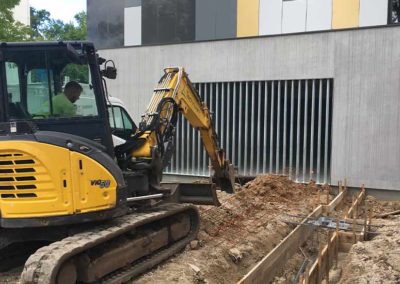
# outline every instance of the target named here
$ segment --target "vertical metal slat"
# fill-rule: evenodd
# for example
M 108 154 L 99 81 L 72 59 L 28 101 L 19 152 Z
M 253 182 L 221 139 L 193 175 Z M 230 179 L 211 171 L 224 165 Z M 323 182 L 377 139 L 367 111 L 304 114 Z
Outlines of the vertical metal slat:
M 245 93 L 245 112 L 244 127 L 245 132 L 244 139 L 245 139 L 244 146 L 244 162 L 243 160 L 244 166 L 244 175 L 247 175 L 248 173 L 248 166 L 247 168 L 248 162 L 248 139 L 249 135 L 248 131 L 249 127 L 248 123 L 248 119 L 249 99 L 249 82 L 246 82 Z
M 208 102 L 209 101 L 208 97 L 209 89 L 210 85 L 208 84 L 204 84 L 204 101 L 207 106 L 210 112 L 210 106 Z M 206 152 L 204 148 L 204 146 L 202 146 L 203 152 L 203 175 L 206 175 L 207 171 L 207 162 L 206 164 L 207 159 Z
M 291 86 L 291 99 L 290 122 L 290 136 L 289 141 L 290 139 L 289 154 L 289 178 L 292 178 L 293 172 L 293 159 L 294 153 L 293 148 L 294 120 L 294 103 L 295 105 L 294 96 L 294 81 L 292 81 Z
M 310 143 L 310 164 L 309 162 L 310 167 L 309 171 L 310 175 L 309 180 L 313 179 L 314 167 L 314 161 L 313 163 L 314 155 L 314 133 L 315 109 L 315 81 L 313 78 L 312 83 L 312 94 L 311 113 L 311 120 Z
M 329 128 L 330 108 L 330 81 L 328 78 L 327 82 L 326 95 L 326 116 L 325 135 L 325 145 L 324 150 L 325 148 L 324 155 L 324 183 L 328 183 L 328 148 L 330 144 L 328 140 L 329 136 Z
M 227 112 L 226 137 L 226 154 L 229 160 L 230 158 L 230 161 L 232 156 L 230 152 L 231 139 L 230 135 L 230 131 L 233 127 L 231 128 L 230 124 L 231 116 L 231 83 L 227 83 Z
M 275 173 L 278 174 L 279 174 L 280 170 L 280 161 L 281 157 L 280 156 L 280 147 L 281 143 L 280 138 L 280 130 L 281 124 L 280 126 L 281 111 L 281 107 L 280 103 L 281 99 L 281 83 L 282 82 L 278 81 L 278 87 L 277 106 L 277 119 L 276 126 L 277 124 L 276 131 L 277 142 L 276 145 L 276 166 Z
M 202 144 L 200 140 L 200 135 L 199 131 L 196 131 L 196 135 L 197 153 L 197 174 L 200 175 L 201 171 L 201 146 Z M 199 95 L 202 100 L 203 101 L 204 101 L 204 97 L 203 90 L 200 88 L 202 84 L 200 84 L 199 87 Z
M 256 173 L 259 174 L 260 172 L 261 167 L 260 163 L 261 155 L 261 82 L 258 82 L 258 104 L 257 102 L 258 107 L 257 114 L 258 114 L 257 119 L 258 123 L 257 128 L 257 154 L 256 165 L 257 165 L 256 169 Z
M 274 81 L 272 81 L 271 88 L 271 101 L 270 112 L 271 110 L 270 117 L 271 121 L 270 122 L 270 157 L 269 172 L 272 173 L 273 169 L 273 154 L 274 136 L 273 138 L 274 130 L 274 98 L 275 94 L 274 85 L 275 87 Z
M 299 180 L 300 168 L 300 124 L 301 103 L 301 82 L 299 79 L 298 84 L 298 95 L 297 114 L 297 130 L 296 149 L 296 181 L 298 181 Z
M 283 113 L 284 117 L 283 118 L 283 125 L 284 123 L 283 130 L 283 156 L 282 169 L 282 173 L 285 174 L 287 173 L 286 169 L 287 149 L 286 150 L 287 146 L 287 97 L 288 81 L 285 81 L 284 86 L 284 102 L 283 109 L 284 107 Z
M 304 113 L 304 123 L 303 142 L 303 180 L 301 181 L 305 182 L 306 181 L 306 177 L 307 155 L 307 145 L 308 125 L 308 81 L 306 81 L 305 84 L 305 97 L 304 102 L 305 106 Z
M 263 154 L 264 152 L 263 159 L 263 173 L 266 173 L 267 155 L 267 124 L 268 106 L 268 84 L 266 81 L 264 84 L 264 129 L 263 134 L 264 132 L 263 139 L 263 145 L 264 149 Z
M 317 144 L 318 142 L 317 151 L 317 183 L 320 183 L 321 179 L 320 180 L 321 166 L 321 145 L 322 117 L 322 85 L 323 81 L 321 80 L 319 80 L 319 84 L 318 101 L 318 123 Z
M 219 108 L 221 125 L 220 127 L 221 133 L 220 137 L 221 141 L 221 148 L 226 149 L 225 138 L 225 131 L 224 131 L 226 127 L 225 126 L 225 83 L 221 83 L 221 105 Z
M 255 131 L 254 133 L 255 125 L 255 82 L 252 82 L 252 86 L 251 99 L 252 101 L 251 106 L 251 125 L 250 144 L 250 175 L 254 175 L 254 154 L 255 150 L 254 143 L 254 139 Z
M 236 117 L 236 113 L 237 95 L 237 90 L 236 83 L 233 83 L 233 112 L 232 121 L 233 119 L 232 126 L 232 131 L 233 129 L 232 138 L 232 162 L 235 166 L 237 164 L 236 157 L 236 133 L 237 125 L 236 121 L 237 121 Z
M 238 97 L 239 103 L 239 125 L 238 146 L 238 162 L 239 172 L 241 168 L 242 170 L 242 149 L 241 145 L 242 137 L 242 113 L 243 108 L 242 104 L 243 98 L 242 94 L 243 86 L 242 88 L 243 83 L 241 82 L 239 86 L 239 99 Z

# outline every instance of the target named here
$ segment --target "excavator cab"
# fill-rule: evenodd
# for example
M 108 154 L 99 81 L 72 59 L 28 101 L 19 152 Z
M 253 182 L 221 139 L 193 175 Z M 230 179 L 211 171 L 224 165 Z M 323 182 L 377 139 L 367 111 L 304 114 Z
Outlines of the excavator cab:
M 0 59 L 1 63 L 0 74 L 1 85 L 0 94 L 0 122 L 20 121 L 31 122 L 30 125 L 41 131 L 53 131 L 71 134 L 97 142 L 104 146 L 108 154 L 114 155 L 112 140 L 101 76 L 98 63 L 98 59 L 93 44 L 83 42 L 77 43 L 58 42 L 54 43 L 5 43 L 0 46 Z M 76 82 L 83 88 L 80 96 L 73 106 L 73 113 L 60 113 L 55 104 L 57 95 L 63 95 L 65 86 L 72 81 Z M 65 104 L 69 102 L 61 102 L 61 108 Z

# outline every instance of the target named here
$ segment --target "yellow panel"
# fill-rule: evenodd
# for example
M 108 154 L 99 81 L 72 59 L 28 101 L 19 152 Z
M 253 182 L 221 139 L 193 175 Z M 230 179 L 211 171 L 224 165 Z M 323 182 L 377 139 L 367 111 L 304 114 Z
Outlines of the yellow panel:
M 74 194 L 73 192 L 75 209 L 77 213 L 84 213 L 111 208 L 115 207 L 116 201 L 116 197 L 117 183 L 113 176 L 100 164 L 96 161 L 82 154 L 75 152 L 71 152 L 70 157 Z
M 259 0 L 238 0 L 237 13 L 237 37 L 257 36 L 259 33 Z
M 333 0 L 333 4 L 332 27 L 334 29 L 351 28 L 359 26 L 359 20 L 360 0 Z
M 0 209 L 2 218 L 21 218 L 53 216 L 60 215 L 73 214 L 74 210 L 73 205 L 70 165 L 70 159 L 69 150 L 61 147 L 30 141 L 15 141 L 12 140 L 0 142 L 0 168 L 2 172 L 0 176 L 4 180 L 0 182 Z M 28 168 L 29 172 L 25 172 Z M 7 179 L 11 181 L 3 181 Z
M 79 153 L 73 152 L 65 148 L 48 144 L 31 141 L 0 141 L 0 217 L 5 218 L 24 218 L 57 216 L 77 214 L 113 208 L 116 204 L 116 194 L 117 184 L 114 178 L 105 167 L 88 157 Z

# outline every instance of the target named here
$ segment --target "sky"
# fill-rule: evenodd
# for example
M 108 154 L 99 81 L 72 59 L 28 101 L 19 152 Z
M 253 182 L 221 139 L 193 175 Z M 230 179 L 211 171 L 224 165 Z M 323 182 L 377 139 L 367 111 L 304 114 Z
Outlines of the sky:
M 45 9 L 51 13 L 51 17 L 55 19 L 59 19 L 66 22 L 74 21 L 74 15 L 82 11 L 86 11 L 86 0 L 29 0 L 30 5 L 36 9 Z

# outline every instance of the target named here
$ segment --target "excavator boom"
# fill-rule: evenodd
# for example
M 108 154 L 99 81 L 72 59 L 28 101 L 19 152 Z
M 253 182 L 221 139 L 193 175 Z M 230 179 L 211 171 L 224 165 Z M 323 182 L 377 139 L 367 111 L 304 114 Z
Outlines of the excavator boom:
M 217 139 L 217 135 L 213 126 L 211 116 L 207 105 L 202 101 L 184 69 L 180 67 L 164 69 L 165 74 L 160 80 L 154 92 L 147 109 L 142 118 L 138 131 L 134 136 L 146 142 L 131 150 L 128 156 L 136 158 L 151 157 L 151 149 L 157 147 L 161 153 L 164 168 L 168 164 L 173 152 L 173 141 L 178 112 L 180 112 L 193 128 L 199 131 L 205 149 L 209 157 L 213 171 L 212 181 L 214 182 L 223 190 L 230 193 L 234 192 L 234 169 L 230 161 L 226 159 L 224 150 L 219 147 Z

